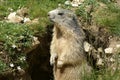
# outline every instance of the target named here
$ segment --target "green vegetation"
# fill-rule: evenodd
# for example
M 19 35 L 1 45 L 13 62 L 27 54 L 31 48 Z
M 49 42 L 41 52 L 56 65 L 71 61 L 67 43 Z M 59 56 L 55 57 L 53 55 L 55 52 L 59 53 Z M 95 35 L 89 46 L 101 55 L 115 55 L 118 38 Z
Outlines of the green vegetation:
M 4 56 L 5 54 L 6 58 L 9 58 L 8 62 L 2 63 L 2 60 L 1 63 L 1 69 L 5 70 L 3 69 L 7 68 L 5 66 L 9 67 L 11 65 L 7 63 L 13 63 L 11 64 L 22 66 L 20 67 L 25 68 L 26 64 L 27 65 L 24 59 L 21 59 L 26 55 L 24 54 L 23 53 L 24 49 L 30 47 L 32 43 L 33 38 L 33 34 L 32 30 L 29 29 L 29 26 L 28 26 L 24 24 L 17 24 L 2 22 L 0 22 L 0 31 L 1 29 L 0 36 L 0 41 L 1 41 L 3 46 L 3 50 L 1 50 L 2 54 L 4 51 L 7 51 L 7 54 L 4 53 Z
M 0 40 L 4 42 L 5 40 L 5 44 L 3 45 L 7 46 L 4 48 L 7 49 L 11 46 L 12 48 L 12 45 L 16 45 L 16 47 L 19 47 L 20 45 L 16 43 L 19 43 L 20 41 L 23 42 L 20 40 L 23 40 L 24 44 L 20 46 L 26 47 L 30 44 L 26 43 L 29 41 L 30 43 L 32 39 L 31 40 L 33 33 L 29 28 L 27 25 L 23 24 L 17 24 L 2 22 L 0 22 L 0 31 L 1 29 L 0 36 Z
M 48 11 L 57 8 L 59 3 L 63 4 L 66 0 L 1 0 L 0 3 L 0 45 L 1 47 L 2 44 L 3 48 L 0 47 L 0 74 L 1 73 L 9 69 L 7 68 L 14 69 L 10 67 L 10 64 L 14 64 L 14 65 L 16 69 L 18 65 L 19 66 L 22 68 L 26 68 L 27 66 L 25 59 L 26 53 L 25 55 L 24 50 L 27 48 L 31 48 L 31 47 L 33 40 L 33 36 L 36 36 L 34 35 L 38 34 L 41 36 L 44 32 L 45 34 L 45 28 L 49 23 L 47 16 Z M 79 7 L 76 11 L 77 16 L 81 17 L 83 24 L 86 23 L 88 24 L 86 25 L 92 25 L 94 20 L 94 23 L 98 25 L 109 29 L 111 33 L 115 34 L 116 35 L 120 35 L 120 7 L 115 4 L 109 0 L 99 0 L 99 3 L 97 0 L 85 0 L 85 2 L 79 6 Z M 15 11 L 23 7 L 25 7 L 29 9 L 29 14 L 28 14 L 31 20 L 32 19 L 39 18 L 39 23 L 37 24 L 23 24 L 9 23 L 2 21 L 11 11 L 12 8 L 14 12 Z M 110 72 L 113 70 L 105 70 L 105 69 L 100 71 L 96 71 L 90 76 L 92 77 L 87 77 L 85 74 L 85 78 L 82 80 L 120 80 L 120 71 L 118 70 L 113 71 L 115 72 Z M 8 62 L 5 62 L 5 61 L 1 59 L 1 51 L 7 51 L 7 55 L 9 59 Z M 100 1 L 101 2 L 106 5 L 105 7 L 101 7 L 99 4 Z M 91 6 L 92 6 L 91 9 L 86 9 L 86 6 L 90 7 Z M 69 8 L 71 8 L 70 6 Z
M 12 10 L 15 11 L 22 7 L 27 7 L 29 9 L 29 13 L 30 19 L 39 18 L 40 22 L 41 27 L 42 26 L 46 26 L 48 23 L 47 15 L 48 11 L 49 11 L 58 7 L 58 4 L 63 4 L 65 0 L 8 0 L 10 1 L 6 1 L 0 2 L 0 13 L 1 11 L 0 16 L 6 16 L 10 13 L 10 9 L 14 9 Z
M 91 13 L 94 12 L 94 9 L 97 5 L 98 7 L 97 1 L 95 0 L 85 0 L 83 4 L 82 3 L 76 11 L 77 16 L 80 16 L 84 25 L 84 23 L 91 24 L 91 21 L 92 17 Z
M 98 0 L 100 1 L 94 0 L 85 0 L 85 2 L 79 6 L 79 7 L 76 11 L 76 13 L 82 23 L 85 27 L 88 27 L 92 25 L 97 25 L 95 26 L 99 27 L 108 28 L 106 29 L 110 31 L 108 32 L 112 35 L 120 36 L 120 21 L 119 23 L 120 19 L 120 6 L 119 6 L 112 1 L 108 0 Z M 106 69 L 95 71 L 97 70 L 93 70 L 93 74 L 91 74 L 91 76 L 84 75 L 83 80 L 119 80 L 120 78 L 120 69 L 118 69 L 120 65 L 120 63 L 115 62 L 116 64 L 115 63 L 114 67 L 108 66 L 109 69 L 105 68 Z M 119 60 L 115 60 L 117 61 L 119 62 Z M 115 59 L 120 59 L 118 58 L 117 58 Z M 106 65 L 108 64 L 107 62 Z
M 120 6 L 119 6 L 113 2 L 112 2 L 109 0 L 99 0 L 99 2 L 95 0 L 86 0 L 83 4 L 82 3 L 76 11 L 76 14 L 81 17 L 81 21 L 82 21 L 84 25 L 86 23 L 92 25 L 94 23 L 95 23 L 100 26 L 103 27 L 108 28 L 109 31 L 110 29 L 110 33 L 120 36 L 120 17 L 119 19 L 120 15 Z
M 27 48 L 31 48 L 32 42 L 33 42 L 33 38 L 36 34 L 40 36 L 42 36 L 43 33 L 45 33 L 45 27 L 50 24 L 49 23 L 47 16 L 48 11 L 53 10 L 51 9 L 57 8 L 59 3 L 63 4 L 62 3 L 66 0 L 2 0 L 4 1 L 0 1 L 0 40 L 1 44 L 0 45 L 4 47 L 0 48 L 1 52 L 4 54 L 1 54 L 7 56 L 8 60 L 6 61 L 2 60 L 2 57 L 0 57 L 1 61 L 0 62 L 0 73 L 1 73 L 6 70 L 7 70 L 7 67 L 10 71 L 10 69 L 15 69 L 17 69 L 17 66 L 20 66 L 20 68 L 26 68 L 27 66 L 27 64 L 25 60 L 26 53 L 25 55 L 24 50 Z M 28 15 L 31 20 L 37 18 L 39 19 L 39 23 L 37 24 L 30 24 L 12 23 L 8 23 L 2 20 L 6 17 L 10 14 L 8 13 L 16 11 L 21 8 L 24 7 L 28 8 Z M 14 66 L 14 68 L 11 67 L 10 64 L 13 64 Z M 3 52 L 6 51 L 7 51 L 7 54 Z
M 118 6 L 115 4 L 111 2 L 110 2 L 106 4 L 106 8 L 103 8 L 97 11 L 99 12 L 95 13 L 95 17 L 96 23 L 97 23 L 101 26 L 107 27 L 112 33 L 120 36 L 120 21 L 119 23 L 120 19 L 119 16 L 120 18 L 120 6 Z
M 0 73 L 6 71 L 4 70 L 8 67 L 7 66 L 4 62 L 0 60 Z

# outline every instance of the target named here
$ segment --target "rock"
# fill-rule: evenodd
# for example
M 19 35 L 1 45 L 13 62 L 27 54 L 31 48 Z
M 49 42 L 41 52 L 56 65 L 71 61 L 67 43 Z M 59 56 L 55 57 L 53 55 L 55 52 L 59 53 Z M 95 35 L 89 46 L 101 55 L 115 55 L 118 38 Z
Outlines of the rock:
M 104 64 L 103 63 L 103 59 L 101 58 L 99 58 L 96 64 L 98 66 L 103 66 Z
M 7 18 L 8 20 L 8 22 L 15 23 L 20 23 L 23 19 L 23 18 L 17 15 L 16 16 L 16 12 L 13 12 L 9 14 Z
M 20 23 L 33 24 L 38 24 L 39 23 L 39 19 L 37 18 L 36 18 L 32 20 L 27 16 L 28 14 L 28 9 L 26 8 L 22 8 L 20 9 L 15 12 L 11 12 L 6 19 L 7 19 L 7 22 L 16 23 Z
M 110 57 L 110 62 L 115 62 L 115 59 L 111 58 Z
M 111 50 L 113 54 L 115 54 L 120 53 L 120 38 L 118 37 L 113 37 L 115 36 L 109 38 L 109 44 L 108 48 L 114 48 Z
M 99 49 L 98 47 L 98 52 L 103 52 L 103 50 L 101 46 Z
M 85 52 L 90 52 L 88 51 L 92 50 L 92 45 L 85 41 L 84 44 L 84 48 Z
M 113 48 L 109 47 L 109 48 L 104 49 L 105 53 L 111 54 L 112 52 L 113 54 Z
M 81 4 L 83 4 L 81 3 L 85 0 L 72 0 L 71 4 L 73 7 L 77 7 Z
M 67 1 L 66 0 L 64 4 L 67 5 L 72 5 L 73 7 L 77 7 L 81 4 L 83 4 L 81 3 L 85 0 L 71 0 L 73 1 L 68 0 Z
M 26 17 L 28 14 L 28 9 L 26 8 L 22 8 L 18 10 L 17 9 L 16 14 L 22 17 Z
M 78 7 L 80 5 L 72 3 L 71 5 L 74 7 Z
M 33 37 L 33 41 L 32 45 L 34 46 L 40 43 L 40 40 L 39 42 L 38 37 Z
M 26 18 L 26 16 L 23 21 L 23 23 L 26 23 L 31 22 L 30 18 Z
M 25 22 L 24 20 L 24 23 L 29 24 L 38 24 L 39 23 L 39 19 L 37 18 L 36 18 L 32 20 L 31 21 L 28 17 Z

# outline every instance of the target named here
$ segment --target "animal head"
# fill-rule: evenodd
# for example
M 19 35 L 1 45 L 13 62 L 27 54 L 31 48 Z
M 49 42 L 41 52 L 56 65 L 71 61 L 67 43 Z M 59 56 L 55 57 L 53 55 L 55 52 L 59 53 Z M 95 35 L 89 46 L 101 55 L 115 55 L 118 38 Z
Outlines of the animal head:
M 60 25 L 64 25 L 67 26 L 68 25 L 73 27 L 74 26 L 77 24 L 77 20 L 76 16 L 72 11 L 64 9 L 58 8 L 54 10 L 53 10 L 49 12 L 48 11 L 48 16 L 51 21 Z

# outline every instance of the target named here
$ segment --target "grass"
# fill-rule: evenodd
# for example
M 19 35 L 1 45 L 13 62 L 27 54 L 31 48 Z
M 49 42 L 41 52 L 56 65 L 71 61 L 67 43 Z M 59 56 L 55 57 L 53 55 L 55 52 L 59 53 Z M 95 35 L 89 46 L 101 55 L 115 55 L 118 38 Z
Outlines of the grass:
M 4 43 L 3 44 L 3 52 L 4 50 L 8 52 L 8 54 L 6 54 L 10 59 L 7 63 L 3 61 L 0 61 L 0 73 L 2 73 L 2 71 L 6 70 L 5 67 L 6 65 L 9 69 L 10 67 L 8 63 L 11 63 L 15 65 L 16 67 L 19 66 L 23 68 L 25 68 L 27 66 L 26 61 L 22 60 L 19 60 L 24 57 L 25 57 L 24 50 L 24 49 L 29 47 L 29 49 L 31 45 L 33 40 L 33 36 L 37 34 L 39 34 L 41 37 L 45 32 L 45 27 L 50 24 L 49 23 L 47 16 L 47 13 L 51 10 L 57 8 L 59 3 L 63 4 L 62 3 L 66 0 L 4 0 L 0 0 L 0 32 L 0 42 Z M 29 12 L 28 10 L 29 17 L 31 20 L 37 18 L 39 19 L 39 23 L 37 24 L 18 24 L 3 22 L 4 18 L 8 16 L 10 12 L 13 12 L 21 8 L 24 7 L 28 8 Z M 16 69 L 15 67 L 14 69 Z
M 40 33 L 38 34 L 41 35 L 45 32 L 45 28 L 49 23 L 47 16 L 47 13 L 51 10 L 57 8 L 59 3 L 63 4 L 65 0 L 8 0 L 10 1 L 6 0 L 2 1 L 2 0 L 0 2 L 0 21 L 1 21 L 10 13 L 10 9 L 14 9 L 12 10 L 15 11 L 22 7 L 27 7 L 29 10 L 29 15 L 30 19 L 39 18 L 39 24 L 28 25 L 22 24 L 17 24 L 2 22 L 0 22 L 0 41 L 4 43 L 4 49 L 8 51 L 10 53 L 8 54 L 11 58 L 11 61 L 9 62 L 16 64 L 14 65 L 19 65 L 22 67 L 26 67 L 26 63 L 25 61 L 21 61 L 19 60 L 25 56 L 25 55 L 20 53 L 24 53 L 23 52 L 19 52 L 19 54 L 16 54 L 16 49 L 19 49 L 19 47 L 25 48 L 30 46 L 32 42 L 32 38 L 36 33 Z M 98 11 L 98 13 L 94 13 L 94 18 L 96 23 L 101 26 L 105 27 L 109 29 L 111 33 L 118 35 L 120 35 L 120 13 L 120 8 L 112 3 L 108 2 L 105 2 L 109 0 L 100 0 L 100 1 L 105 3 L 106 4 L 108 8 L 104 8 Z M 120 80 L 120 71 L 118 70 L 117 70 L 113 73 L 111 73 L 111 70 L 102 70 L 100 71 L 96 71 L 90 76 L 92 77 L 87 78 L 87 76 L 85 76 L 84 80 Z M 76 11 L 77 15 L 82 16 L 85 22 L 86 21 L 90 19 L 87 19 L 92 17 L 86 13 L 88 12 L 85 12 L 85 7 L 88 5 L 94 5 L 94 7 L 98 6 L 98 4 L 96 4 L 96 0 L 86 0 L 85 4 L 80 5 L 79 9 Z M 7 64 L 0 60 L 0 73 L 5 70 L 6 66 L 9 67 L 9 64 Z M 14 44 L 17 48 L 12 47 Z
M 120 36 L 120 6 L 118 6 L 114 3 L 109 0 L 99 0 L 99 2 L 98 1 L 92 0 L 93 1 L 89 0 L 86 0 L 83 4 L 82 3 L 76 11 L 76 14 L 80 17 L 81 23 L 82 21 L 84 26 L 85 23 L 88 23 L 90 18 L 92 19 L 90 23 L 92 23 L 93 20 L 93 24 L 87 24 L 87 26 L 90 25 L 98 25 L 96 26 L 101 27 L 108 28 L 106 29 L 110 31 L 108 32 L 112 35 Z M 97 71 L 95 70 L 93 70 L 93 75 L 92 73 L 90 77 L 86 75 L 83 78 L 83 80 L 120 80 L 120 69 L 118 69 L 120 65 L 120 62 L 119 65 L 119 66 L 114 67 L 117 68 L 116 69 L 116 70 L 111 69 L 113 68 L 113 67 L 111 68 L 110 67 L 112 66 L 108 66 L 109 69 L 105 69 Z M 89 13 L 91 14 L 87 13 L 86 8 L 86 6 L 90 6 L 91 4 L 93 7 L 93 9 L 91 13 Z M 99 3 L 100 2 L 103 2 L 101 3 L 107 6 L 100 6 Z M 116 60 L 115 64 L 118 61 L 119 63 L 119 61 L 120 60 Z
M 12 11 L 15 11 L 22 7 L 27 7 L 29 9 L 29 13 L 30 19 L 39 18 L 40 20 L 40 25 L 42 26 L 46 26 L 48 24 L 47 13 L 51 10 L 57 8 L 59 3 L 63 4 L 65 0 L 11 0 L 7 1 L 4 1 L 0 3 L 0 13 L 1 11 L 0 16 L 6 16 L 11 12 L 9 10 L 10 8 L 14 10 Z
M 64 0 L 7 0 L 3 1 L 0 1 L 0 21 L 1 21 L 6 17 L 8 16 L 11 11 L 12 8 L 12 12 L 17 10 L 23 7 L 25 7 L 29 9 L 28 14 L 29 14 L 29 18 L 32 20 L 36 18 L 40 19 L 39 20 L 39 24 L 31 25 L 30 25 L 33 30 L 37 33 L 39 32 L 39 35 L 43 35 L 41 34 L 45 32 L 45 28 L 48 24 L 49 26 L 49 20 L 47 16 L 47 14 L 49 11 L 58 7 L 58 4 L 62 4 L 66 1 Z
M 16 65 L 20 65 L 18 66 L 25 67 L 27 65 L 25 61 L 23 60 L 19 60 L 19 58 L 21 58 L 25 56 L 26 55 L 22 53 L 25 53 L 23 52 L 25 48 L 27 48 L 31 46 L 33 39 L 33 34 L 34 34 L 32 30 L 31 31 L 28 25 L 20 24 L 8 23 L 4 22 L 0 22 L 0 31 L 1 29 L 0 36 L 0 42 L 2 42 L 3 46 L 3 50 L 0 51 L 4 53 L 2 54 L 8 57 L 6 58 L 10 59 L 6 62 L 3 61 L 4 63 L 3 67 L 0 68 L 4 70 L 5 70 L 6 66 L 5 68 L 4 65 L 5 65 L 10 68 L 8 63 L 14 63 Z M 7 51 L 7 54 L 3 52 L 6 51 Z M 0 58 L 2 58 L 1 56 Z
M 115 4 L 111 2 L 110 2 L 106 4 L 107 8 L 103 8 L 98 10 L 98 12 L 94 14 L 95 16 L 95 20 L 98 25 L 108 28 L 109 31 L 110 29 L 110 33 L 113 34 L 120 36 L 120 21 L 119 23 L 120 19 L 119 16 L 120 18 L 120 6 L 118 6 Z
M 117 5 L 109 0 L 99 0 L 99 2 L 95 0 L 86 0 L 83 4 L 82 3 L 76 11 L 76 14 L 80 17 L 83 24 L 84 24 L 86 23 L 91 25 L 91 23 L 94 23 L 98 25 L 103 27 L 108 28 L 109 32 L 113 35 L 117 35 L 120 36 L 120 17 L 119 19 L 120 15 L 120 6 Z M 85 10 L 87 9 L 86 6 L 92 6 L 91 12 L 89 13 Z M 100 6 L 99 3 L 102 3 L 104 5 L 106 6 Z
M 25 40 L 26 42 L 29 41 L 30 38 L 32 38 L 33 33 L 29 28 L 27 25 L 19 24 L 8 23 L 4 22 L 0 22 L 0 31 L 1 29 L 0 36 L 0 40 L 6 43 L 6 44 L 3 45 L 8 45 L 12 46 L 14 44 L 19 43 L 17 42 L 23 39 L 27 39 Z M 8 46 L 6 49 L 9 48 Z M 22 39 L 21 37 L 22 35 Z M 26 45 L 28 45 L 27 43 Z
M 4 70 L 8 67 L 7 66 L 4 62 L 0 60 L 0 73 L 6 71 Z
M 119 77 L 120 73 L 120 70 L 118 68 L 117 70 L 117 66 L 115 70 L 111 69 L 102 69 L 98 71 L 94 70 L 93 71 L 91 75 L 90 76 L 86 75 L 84 75 L 83 80 L 120 80 L 120 75 Z

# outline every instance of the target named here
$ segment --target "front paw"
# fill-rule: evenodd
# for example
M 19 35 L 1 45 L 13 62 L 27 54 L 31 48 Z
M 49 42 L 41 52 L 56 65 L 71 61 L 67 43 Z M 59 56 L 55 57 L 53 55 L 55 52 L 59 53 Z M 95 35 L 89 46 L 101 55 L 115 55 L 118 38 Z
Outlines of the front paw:
M 50 58 L 50 65 L 54 65 L 56 61 L 57 57 L 57 54 L 52 54 Z
M 59 60 L 58 60 L 57 64 L 57 68 L 62 68 L 63 66 L 63 61 Z

